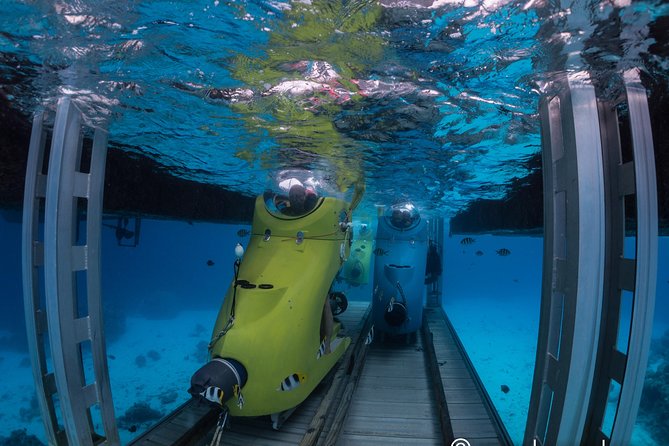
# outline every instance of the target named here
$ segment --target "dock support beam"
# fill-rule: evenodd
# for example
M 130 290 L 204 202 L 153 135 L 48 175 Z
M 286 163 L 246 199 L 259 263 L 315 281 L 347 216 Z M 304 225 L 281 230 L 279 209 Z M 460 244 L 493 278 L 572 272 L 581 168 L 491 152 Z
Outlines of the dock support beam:
M 23 269 L 24 305 L 30 352 L 38 401 L 44 423 L 48 443 L 59 445 L 120 445 L 111 396 L 103 329 L 100 282 L 100 235 L 107 134 L 102 129 L 94 129 L 89 172 L 82 172 L 82 114 L 68 98 L 61 98 L 58 104 L 51 141 L 48 172 L 45 176 L 44 156 L 47 134 L 43 127 L 44 114 L 35 117 L 31 139 L 24 200 L 22 254 Z M 80 205 L 86 216 L 86 228 L 77 236 Z M 103 434 L 94 431 L 94 422 L 102 423 Z M 95 405 L 100 417 L 94 417 L 90 411 Z M 56 410 L 53 397 L 58 397 L 60 413 Z M 41 293 L 41 273 L 45 292 Z M 43 209 L 43 234 L 40 233 Z M 48 338 L 50 357 L 46 356 Z M 54 370 L 47 370 L 50 362 Z
M 624 74 L 627 107 L 632 137 L 633 162 L 622 163 L 616 104 L 609 104 L 597 101 L 594 87 L 583 73 L 568 73 L 554 83 L 540 103 L 544 168 L 545 228 L 542 297 L 538 346 L 533 385 L 524 443 L 541 445 L 564 444 L 628 444 L 634 424 L 644 379 L 651 333 L 654 304 L 657 256 L 657 207 L 653 151 L 645 92 L 635 71 Z M 623 258 L 623 240 L 625 235 L 623 198 L 635 193 L 636 197 L 637 235 L 636 259 Z M 622 289 L 635 292 L 629 332 L 629 347 L 626 353 L 615 348 L 621 323 L 620 303 Z M 620 383 L 620 392 L 610 436 L 602 428 L 611 382 Z
M 443 249 L 444 245 L 444 218 L 435 216 L 428 219 L 428 238 L 430 243 L 435 245 L 441 262 L 442 270 L 444 255 Z M 426 307 L 441 307 L 443 303 L 442 299 L 443 279 L 444 275 L 443 274 L 437 278 L 437 280 L 426 286 Z

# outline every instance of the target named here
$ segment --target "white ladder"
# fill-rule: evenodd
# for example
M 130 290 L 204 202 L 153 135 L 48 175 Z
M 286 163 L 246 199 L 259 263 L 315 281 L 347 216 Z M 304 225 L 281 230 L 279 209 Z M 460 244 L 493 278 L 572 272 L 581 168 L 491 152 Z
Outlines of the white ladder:
M 120 445 L 114 414 L 109 379 L 103 329 L 100 283 L 100 235 L 107 140 L 107 133 L 99 128 L 94 130 L 89 173 L 81 172 L 83 142 L 81 113 L 68 98 L 60 98 L 52 133 L 47 175 L 43 173 L 48 134 L 44 127 L 45 115 L 41 112 L 34 117 L 25 182 L 22 243 L 24 303 L 29 347 L 38 402 L 43 419 L 48 445 Z M 79 200 L 85 200 L 85 242 L 77 239 Z M 99 409 L 103 432 L 95 432 L 91 409 L 94 405 Z M 88 376 L 84 361 L 92 364 L 93 376 Z
M 618 103 L 598 101 L 593 85 L 584 73 L 569 73 L 556 80 L 540 104 L 543 152 L 545 216 L 543 280 L 539 335 L 535 370 L 524 444 L 534 445 L 591 444 L 628 444 L 637 414 L 645 373 L 652 331 L 657 267 L 657 204 L 654 156 L 646 94 L 635 69 L 623 74 L 624 95 Z M 623 258 L 623 242 L 625 234 L 624 198 L 634 195 L 636 200 L 636 258 Z M 625 103 L 628 114 L 633 160 L 622 162 L 617 106 Z M 613 426 L 605 433 L 602 428 L 611 383 L 617 383 L 620 389 Z M 622 321 L 621 302 L 624 290 L 633 293 L 631 320 Z M 621 322 L 629 322 L 628 344 L 625 352 L 617 346 L 618 330 L 626 325 Z

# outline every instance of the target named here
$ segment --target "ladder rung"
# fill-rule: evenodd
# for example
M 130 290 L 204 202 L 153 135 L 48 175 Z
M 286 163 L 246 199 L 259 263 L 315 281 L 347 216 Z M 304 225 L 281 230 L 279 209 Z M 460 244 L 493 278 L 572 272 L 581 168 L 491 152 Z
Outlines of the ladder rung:
M 86 341 L 91 339 L 90 332 L 90 319 L 89 315 L 84 317 L 75 319 L 74 322 L 74 331 L 75 341 L 79 343 Z
M 86 270 L 88 266 L 87 263 L 88 251 L 87 246 L 83 245 L 72 246 L 72 271 L 81 271 Z
M 85 173 L 75 172 L 74 175 L 74 183 L 73 196 L 78 197 L 87 198 L 89 195 L 89 191 L 90 175 Z
M 90 407 L 98 402 L 98 396 L 97 385 L 95 382 L 90 384 L 83 387 L 82 391 L 86 407 Z

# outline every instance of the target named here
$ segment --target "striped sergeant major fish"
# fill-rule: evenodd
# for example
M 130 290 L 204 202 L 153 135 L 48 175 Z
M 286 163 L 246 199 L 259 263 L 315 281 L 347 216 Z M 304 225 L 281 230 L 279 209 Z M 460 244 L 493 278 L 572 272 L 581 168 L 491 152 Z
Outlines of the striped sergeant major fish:
M 373 342 L 374 336 L 374 327 L 373 324 L 365 339 L 365 345 L 369 345 Z
M 325 354 L 326 347 L 326 343 L 325 338 L 321 343 L 319 348 L 316 354 L 316 359 L 318 359 Z
M 202 397 L 211 402 L 221 405 L 223 405 L 224 391 L 216 386 L 208 386 L 200 394 Z
M 280 387 L 276 390 L 285 391 L 290 391 L 298 387 L 302 383 L 306 380 L 306 375 L 299 373 L 294 373 L 287 377 L 281 382 Z
M 475 243 L 475 239 L 471 237 L 464 237 L 460 242 L 460 244 L 465 245 L 470 245 L 474 243 Z

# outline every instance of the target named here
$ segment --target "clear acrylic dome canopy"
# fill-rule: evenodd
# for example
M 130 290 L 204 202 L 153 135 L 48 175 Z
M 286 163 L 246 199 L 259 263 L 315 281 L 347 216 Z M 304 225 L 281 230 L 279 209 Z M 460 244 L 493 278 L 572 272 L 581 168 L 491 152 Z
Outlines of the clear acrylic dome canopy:
M 286 169 L 269 176 L 265 189 L 264 197 L 266 209 L 275 216 L 282 216 L 299 217 L 312 212 L 325 197 L 334 196 L 340 197 L 344 195 L 337 191 L 336 186 L 324 178 L 320 173 L 305 169 Z
M 395 229 L 406 230 L 415 227 L 420 221 L 420 214 L 413 204 L 409 202 L 404 202 L 393 205 L 386 209 L 384 213 L 384 217 L 387 223 Z

